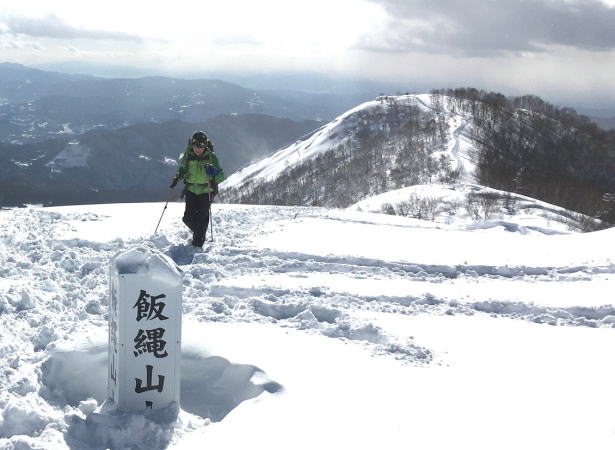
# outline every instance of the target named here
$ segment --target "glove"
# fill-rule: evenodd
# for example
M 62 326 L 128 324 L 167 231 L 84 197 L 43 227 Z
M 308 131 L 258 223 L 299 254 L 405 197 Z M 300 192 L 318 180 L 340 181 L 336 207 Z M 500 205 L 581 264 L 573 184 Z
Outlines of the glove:
M 175 187 L 178 184 L 179 178 L 180 177 L 176 176 L 172 179 L 172 182 L 170 186 L 171 189 Z
M 219 174 L 220 172 L 220 170 L 214 166 L 212 165 L 208 165 L 207 167 L 206 165 L 205 171 L 208 176 L 213 178 Z
M 214 191 L 210 192 L 209 197 L 210 202 L 213 203 L 217 194 L 218 194 L 218 184 L 214 181 L 211 182 L 211 188 L 212 186 L 213 190 Z

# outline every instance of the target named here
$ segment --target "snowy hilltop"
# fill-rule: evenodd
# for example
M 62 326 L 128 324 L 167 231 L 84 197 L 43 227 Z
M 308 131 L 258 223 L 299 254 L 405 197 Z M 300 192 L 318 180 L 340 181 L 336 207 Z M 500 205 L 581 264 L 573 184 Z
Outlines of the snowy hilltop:
M 477 185 L 533 198 L 615 224 L 615 181 L 612 175 L 615 168 L 612 153 L 615 135 L 601 130 L 588 119 L 568 109 L 559 109 L 533 96 L 511 98 L 468 88 L 452 90 L 435 91 L 431 94 L 384 96 L 360 105 L 291 145 L 234 173 L 221 185 L 222 199 L 229 203 L 323 206 L 345 208 L 373 196 L 412 186 L 435 183 L 466 188 Z
M 359 105 L 295 143 L 232 174 L 221 186 L 222 197 L 228 202 L 345 207 L 370 195 L 420 183 L 457 179 L 462 170 L 460 147 L 462 125 L 459 118 L 436 112 L 429 105 L 429 96 L 406 96 L 384 97 Z M 455 131 L 450 131 L 451 125 L 455 126 Z
M 0 210 L 0 449 L 240 448 L 301 449 L 326 448 L 517 449 L 521 448 L 610 449 L 615 445 L 612 380 L 615 372 L 612 229 L 585 234 L 572 232 L 554 217 L 571 213 L 519 197 L 516 222 L 504 218 L 476 221 L 461 214 L 457 220 L 425 220 L 368 212 L 396 202 L 391 196 L 355 206 L 356 211 L 303 207 L 213 205 L 213 241 L 197 254 L 187 248 L 188 232 L 181 222 L 182 204 L 171 203 L 157 235 L 151 234 L 164 205 L 155 203 Z M 170 257 L 184 272 L 181 403 L 155 413 L 125 414 L 106 408 L 108 316 L 108 264 L 118 250 L 145 245 Z M 456 192 L 431 186 L 429 194 L 451 204 Z
M 234 173 L 224 184 L 224 188 L 232 188 L 251 181 L 271 181 L 278 177 L 290 166 L 297 166 L 340 147 L 350 146 L 357 135 L 389 131 L 403 125 L 408 126 L 407 121 L 437 121 L 430 131 L 436 130 L 443 135 L 432 139 L 429 153 L 440 152 L 437 156 L 446 155 L 455 160 L 453 169 L 464 172 L 466 181 L 475 181 L 473 177 L 474 168 L 469 156 L 473 149 L 463 130 L 468 125 L 461 115 L 444 109 L 438 111 L 432 105 L 431 95 L 415 95 L 385 96 L 362 104 L 348 111 L 329 123 L 293 144 Z M 433 111 L 437 114 L 435 118 L 430 116 Z M 353 150 L 359 152 L 361 148 Z

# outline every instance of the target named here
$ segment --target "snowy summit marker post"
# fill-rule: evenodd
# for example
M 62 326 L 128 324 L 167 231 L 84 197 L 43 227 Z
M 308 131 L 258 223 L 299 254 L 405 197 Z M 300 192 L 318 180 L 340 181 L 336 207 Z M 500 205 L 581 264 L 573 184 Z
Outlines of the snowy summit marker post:
M 108 396 L 122 412 L 164 408 L 173 402 L 179 403 L 180 390 L 181 320 L 182 309 L 181 302 L 183 274 L 177 266 L 166 256 L 148 247 L 141 246 L 118 252 L 111 260 L 109 269 L 109 353 Z

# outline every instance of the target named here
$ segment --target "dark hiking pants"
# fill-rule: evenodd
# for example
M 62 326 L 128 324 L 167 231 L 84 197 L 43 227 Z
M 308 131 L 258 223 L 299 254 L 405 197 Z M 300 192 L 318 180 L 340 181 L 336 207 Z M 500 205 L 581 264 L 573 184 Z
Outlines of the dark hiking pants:
M 205 236 L 209 221 L 209 212 L 210 204 L 209 195 L 208 193 L 197 195 L 190 191 L 186 191 L 185 196 L 185 210 L 183 218 L 183 222 L 193 231 L 193 240 L 192 244 L 201 247 L 205 240 Z

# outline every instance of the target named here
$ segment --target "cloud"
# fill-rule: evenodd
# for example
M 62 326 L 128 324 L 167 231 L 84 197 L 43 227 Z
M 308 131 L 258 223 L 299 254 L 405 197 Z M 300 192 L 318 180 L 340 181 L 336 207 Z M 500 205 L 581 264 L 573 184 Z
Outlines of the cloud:
M 211 38 L 211 42 L 213 45 L 230 46 L 259 46 L 263 45 L 263 41 L 256 38 L 247 34 L 219 34 L 221 35 L 216 35 Z
M 47 50 L 44 46 L 37 42 L 33 42 L 17 39 L 13 39 L 7 36 L 2 37 L 0 32 L 0 48 L 7 50 L 20 51 L 34 51 L 38 52 Z
M 127 33 L 98 30 L 92 30 L 76 28 L 68 24 L 58 17 L 52 14 L 42 18 L 32 18 L 20 16 L 15 16 L 5 19 L 5 28 L 4 32 L 39 37 L 44 37 L 60 39 L 80 39 L 103 40 L 111 40 L 141 42 L 143 40 L 138 36 Z
M 360 48 L 376 51 L 391 52 L 409 52 L 413 51 L 466 56 L 493 56 L 512 53 L 543 52 L 554 46 L 566 46 L 593 51 L 606 51 L 615 49 L 615 9 L 598 0 L 424 0 L 368 0 L 382 6 L 389 15 L 388 24 L 378 32 L 363 36 L 358 44 Z

